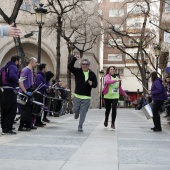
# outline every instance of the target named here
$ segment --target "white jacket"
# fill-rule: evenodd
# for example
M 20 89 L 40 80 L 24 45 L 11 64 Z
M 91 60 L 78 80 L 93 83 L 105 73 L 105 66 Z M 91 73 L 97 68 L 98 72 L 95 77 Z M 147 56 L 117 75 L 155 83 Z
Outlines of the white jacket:
M 8 30 L 9 26 L 4 26 L 0 25 L 0 37 L 7 36 L 8 36 Z

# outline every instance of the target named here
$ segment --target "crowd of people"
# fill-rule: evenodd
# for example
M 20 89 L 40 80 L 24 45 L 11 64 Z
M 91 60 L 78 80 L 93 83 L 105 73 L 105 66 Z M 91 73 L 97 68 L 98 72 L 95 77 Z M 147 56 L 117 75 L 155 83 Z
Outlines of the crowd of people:
M 1 115 L 1 120 L 2 134 L 17 134 L 13 130 L 13 126 L 14 120 L 16 116 L 17 110 L 18 109 L 20 116 L 20 122 L 19 126 L 18 131 L 29 131 L 32 129 L 37 129 L 37 127 L 43 127 L 47 124 L 43 123 L 45 122 L 49 123 L 50 121 L 47 116 L 49 109 L 41 106 L 46 106 L 46 96 L 55 97 L 55 92 L 57 88 L 59 92 L 58 96 L 63 100 L 66 100 L 66 94 L 65 90 L 66 88 L 66 84 L 62 85 L 61 81 L 56 82 L 56 80 L 54 84 L 51 84 L 51 79 L 55 76 L 51 71 L 47 71 L 47 64 L 40 64 L 38 67 L 38 71 L 36 75 L 34 75 L 34 70 L 37 66 L 37 58 L 31 57 L 28 61 L 28 65 L 22 69 L 21 73 L 18 72 L 19 64 L 20 66 L 21 60 L 18 55 L 13 55 L 8 63 L 5 66 L 1 68 L 1 88 L 0 93 Z M 25 103 L 23 104 L 18 103 L 18 100 L 24 100 L 26 99 Z M 45 108 L 42 115 L 42 108 Z M 5 82 L 4 79 L 3 74 L 5 74 Z M 16 88 L 19 84 L 19 89 Z
M 1 69 L 1 78 L 3 78 L 2 70 L 5 70 L 7 73 L 5 79 L 6 85 L 1 82 L 1 89 L 0 93 L 1 97 L 0 99 L 1 107 L 1 120 L 2 134 L 17 134 L 13 130 L 13 123 L 16 115 L 17 107 L 20 114 L 20 123 L 18 131 L 29 131 L 32 129 L 37 129 L 37 127 L 44 127 L 45 123 L 42 122 L 49 122 L 51 121 L 47 118 L 48 110 L 43 110 L 44 114 L 41 114 L 43 108 L 36 105 L 36 108 L 32 98 L 40 104 L 47 105 L 43 95 L 49 95 L 52 91 L 51 97 L 55 97 L 54 92 L 52 87 L 55 85 L 57 85 L 59 90 L 58 93 L 64 101 L 66 98 L 66 91 L 67 85 L 62 83 L 61 81 L 56 82 L 54 79 L 51 86 L 50 82 L 54 75 L 53 73 L 47 70 L 47 64 L 40 64 L 38 67 L 38 71 L 35 76 L 33 71 L 37 66 L 37 58 L 31 57 L 28 61 L 28 65 L 23 69 L 19 75 L 18 68 L 22 60 L 20 59 L 19 55 L 15 55 L 10 58 L 12 59 Z M 78 127 L 78 132 L 83 132 L 83 125 L 91 102 L 91 92 L 92 88 L 96 88 L 98 83 L 97 78 L 95 74 L 90 68 L 90 61 L 87 59 L 81 59 L 80 68 L 74 67 L 76 60 L 80 60 L 79 56 L 74 55 L 71 61 L 68 65 L 68 69 L 75 77 L 75 87 L 73 103 L 74 118 L 77 119 L 80 117 Z M 118 101 L 121 95 L 125 96 L 129 106 L 130 99 L 121 86 L 122 82 L 121 77 L 115 73 L 115 66 L 111 66 L 107 68 L 106 73 L 104 80 L 103 96 L 105 104 L 105 115 L 104 126 L 107 127 L 109 119 L 110 111 L 111 113 L 111 128 L 115 130 L 115 125 L 117 110 Z M 160 109 L 167 97 L 170 93 L 170 77 L 166 77 L 166 88 L 164 87 L 161 79 L 157 76 L 157 72 L 151 72 L 151 79 L 152 83 L 151 90 L 147 92 L 152 96 L 153 105 L 152 109 L 153 113 L 153 119 L 154 127 L 150 129 L 156 132 L 162 131 L 161 122 L 159 112 Z M 0 26 L 0 36 L 9 36 L 16 37 L 22 32 L 12 24 L 13 25 L 7 26 Z M 27 97 L 27 102 L 23 105 L 17 105 L 17 95 L 18 93 Z M 140 101 L 138 107 L 142 108 L 146 103 L 145 97 L 143 96 Z M 19 91 L 16 90 L 17 84 L 19 87 Z M 169 116 L 170 114 L 166 115 Z

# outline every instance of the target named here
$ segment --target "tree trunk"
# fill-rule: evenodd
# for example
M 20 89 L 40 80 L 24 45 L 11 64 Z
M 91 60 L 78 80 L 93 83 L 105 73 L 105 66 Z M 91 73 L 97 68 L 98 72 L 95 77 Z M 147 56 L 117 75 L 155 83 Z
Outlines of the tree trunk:
M 80 58 L 83 58 L 83 54 L 84 52 L 83 51 L 79 51 L 80 53 Z
M 57 24 L 58 22 L 57 31 L 57 45 L 56 49 L 57 53 L 57 57 L 56 62 L 57 60 L 56 76 L 56 80 L 59 80 L 60 74 L 60 59 L 61 55 L 60 50 L 61 37 L 62 29 L 62 23 L 61 16 L 58 16 L 58 20 Z
M 71 95 L 71 73 L 67 68 L 67 86 L 69 90 L 70 88 L 70 92 L 68 94 L 69 106 L 68 106 L 70 114 L 73 114 L 73 112 L 72 100 Z M 72 56 L 71 51 L 72 53 L 70 46 L 69 48 L 69 43 L 68 46 L 68 54 L 69 52 L 68 57 L 67 65 L 71 62 Z
M 15 45 L 17 52 L 17 53 L 21 58 L 21 68 L 25 67 L 27 64 L 25 57 L 25 54 L 23 50 L 20 37 L 16 38 L 14 38 Z

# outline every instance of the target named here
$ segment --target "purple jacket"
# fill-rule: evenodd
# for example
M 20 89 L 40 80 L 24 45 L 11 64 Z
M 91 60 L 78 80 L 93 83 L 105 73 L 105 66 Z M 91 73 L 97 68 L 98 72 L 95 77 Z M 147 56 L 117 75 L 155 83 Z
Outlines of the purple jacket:
M 27 67 L 23 68 L 21 72 L 20 77 L 26 77 L 26 80 L 23 81 L 24 86 L 26 89 L 30 89 L 33 84 L 33 70 L 32 70 Z M 20 91 L 21 92 L 22 92 L 21 88 Z
M 154 100 L 164 100 L 164 90 L 162 82 L 163 81 L 159 78 L 157 78 L 153 83 L 151 89 L 151 93 L 153 101 Z
M 41 89 L 37 90 L 43 94 L 47 93 L 46 92 L 46 89 L 50 88 L 49 87 L 46 83 L 46 78 L 44 73 L 40 71 L 38 71 L 38 72 L 35 79 L 35 83 L 36 89 L 42 82 L 42 85 L 45 84 L 45 87 L 44 85 Z
M 8 75 L 7 76 L 8 82 L 7 86 L 9 86 L 15 88 L 16 88 L 17 82 L 19 81 L 18 76 L 18 69 L 15 63 L 11 61 L 10 61 L 6 64 L 8 68 Z

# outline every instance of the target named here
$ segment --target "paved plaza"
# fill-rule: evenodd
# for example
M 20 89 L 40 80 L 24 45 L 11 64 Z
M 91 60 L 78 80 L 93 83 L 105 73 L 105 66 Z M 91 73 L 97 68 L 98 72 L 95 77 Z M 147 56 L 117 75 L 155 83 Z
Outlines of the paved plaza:
M 115 131 L 111 130 L 109 121 L 109 127 L 107 128 L 103 127 L 104 114 L 104 110 L 93 109 L 95 110 L 89 110 L 85 124 L 83 133 L 77 131 L 78 121 L 74 119 L 73 115 L 66 115 L 58 118 L 56 117 L 51 117 L 51 122 L 44 128 L 39 128 L 30 132 L 18 132 L 18 134 L 14 136 L 0 136 L 0 170 L 170 170 L 170 125 L 168 125 L 165 118 L 162 118 L 163 130 L 162 132 L 154 132 L 149 129 L 154 126 L 153 125 L 151 120 L 147 120 L 141 111 L 137 111 L 133 109 L 118 109 L 118 115 L 116 124 L 117 130 Z M 18 128 L 18 123 L 14 125 Z

